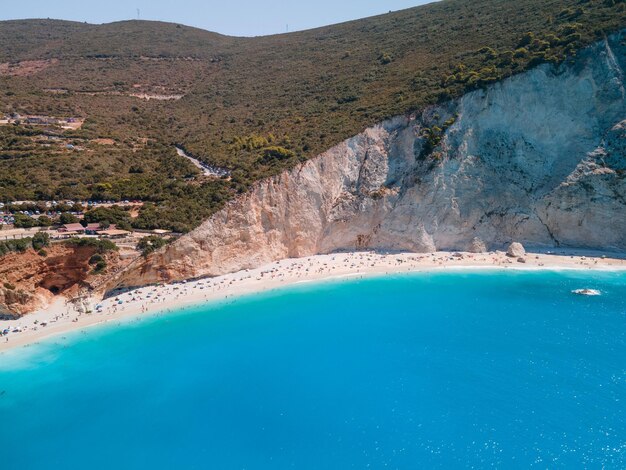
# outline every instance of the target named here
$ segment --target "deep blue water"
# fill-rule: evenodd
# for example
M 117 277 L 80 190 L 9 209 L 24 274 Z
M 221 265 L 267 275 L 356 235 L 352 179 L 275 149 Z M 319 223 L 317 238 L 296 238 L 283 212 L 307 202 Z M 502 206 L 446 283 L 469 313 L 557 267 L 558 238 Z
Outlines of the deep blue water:
M 192 309 L 181 313 L 115 327 L 97 328 L 0 355 L 0 469 L 123 469 L 127 468 L 200 469 L 355 469 L 482 468 L 626 468 L 626 274 L 577 272 L 478 272 L 427 274 L 309 285 Z M 570 290 L 583 287 L 599 288 L 604 294 L 599 297 L 572 296 Z

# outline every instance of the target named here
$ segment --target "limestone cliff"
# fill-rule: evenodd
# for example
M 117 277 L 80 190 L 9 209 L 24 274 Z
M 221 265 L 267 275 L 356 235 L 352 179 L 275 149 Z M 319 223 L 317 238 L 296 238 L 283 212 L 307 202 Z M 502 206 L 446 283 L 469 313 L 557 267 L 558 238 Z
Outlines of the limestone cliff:
M 249 193 L 241 196 L 189 234 L 122 273 L 111 285 L 134 285 L 219 274 L 252 267 L 287 257 L 297 257 L 340 250 L 369 249 L 420 251 L 467 249 L 476 236 L 492 249 L 514 240 L 533 246 L 562 246 L 626 250 L 626 107 L 624 83 L 625 48 L 623 35 L 616 35 L 580 53 L 574 61 L 557 66 L 546 64 L 441 106 L 430 107 L 417 115 L 395 118 L 371 128 L 290 171 L 257 184 Z

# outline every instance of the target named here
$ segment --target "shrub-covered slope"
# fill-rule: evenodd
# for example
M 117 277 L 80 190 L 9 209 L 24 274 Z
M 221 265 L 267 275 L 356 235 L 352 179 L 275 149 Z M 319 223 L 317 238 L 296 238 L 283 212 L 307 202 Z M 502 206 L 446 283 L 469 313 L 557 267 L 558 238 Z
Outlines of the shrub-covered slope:
M 141 214 L 146 225 L 161 224 L 186 231 L 223 205 L 225 200 L 249 187 L 251 182 L 294 166 L 381 120 L 446 100 L 547 61 L 558 62 L 574 56 L 579 48 L 626 26 L 626 3 L 621 0 L 446 0 L 425 6 L 303 32 L 256 38 L 234 38 L 173 24 L 130 21 L 99 26 L 46 20 L 0 22 L 0 77 L 0 112 L 85 118 L 82 129 L 69 131 L 43 127 L 0 126 L 0 200 L 57 198 L 144 199 L 156 202 Z M 205 179 L 187 160 L 176 155 L 173 145 L 177 143 L 201 160 L 230 169 L 231 179 Z M 428 152 L 436 147 L 444 129 L 437 127 L 430 129 Z

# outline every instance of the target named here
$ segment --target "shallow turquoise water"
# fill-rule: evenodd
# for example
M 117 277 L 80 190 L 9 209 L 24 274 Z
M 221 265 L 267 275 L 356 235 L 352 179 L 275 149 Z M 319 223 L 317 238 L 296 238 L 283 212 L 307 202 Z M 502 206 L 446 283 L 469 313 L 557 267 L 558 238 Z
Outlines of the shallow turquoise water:
M 312 285 L 192 309 L 179 314 L 129 324 L 119 328 L 98 328 L 0 356 L 0 469 L 196 468 L 200 469 L 497 468 L 625 468 L 626 456 L 626 274 L 577 272 L 479 272 L 424 274 Z M 602 297 L 580 297 L 569 292 L 581 286 L 602 289 Z

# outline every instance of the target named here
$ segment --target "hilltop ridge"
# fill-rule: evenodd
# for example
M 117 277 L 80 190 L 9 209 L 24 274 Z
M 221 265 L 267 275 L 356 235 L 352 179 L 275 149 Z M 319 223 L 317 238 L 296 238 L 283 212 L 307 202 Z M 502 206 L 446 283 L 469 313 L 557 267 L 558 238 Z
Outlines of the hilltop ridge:
M 323 152 L 342 141 L 391 116 L 409 113 L 456 97 L 547 62 L 561 62 L 575 55 L 577 50 L 626 25 L 625 3 L 612 0 L 523 0 L 516 2 L 493 0 L 447 0 L 414 8 L 301 32 L 253 38 L 235 38 L 174 24 L 131 21 L 100 25 L 42 20 L 0 22 L 0 81 L 4 93 L 0 94 L 0 113 L 85 119 L 81 129 L 61 132 L 55 129 L 0 126 L 0 200 L 86 198 L 109 200 L 139 199 L 156 203 L 141 214 L 141 226 L 149 226 L 157 219 L 170 228 L 187 232 L 257 180 L 277 174 Z M 229 170 L 230 178 L 206 179 L 186 160 L 177 156 L 175 144 L 203 162 Z M 434 149 L 440 140 L 441 129 L 432 129 L 429 148 Z M 60 138 L 60 144 L 50 143 L 49 137 Z

